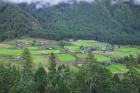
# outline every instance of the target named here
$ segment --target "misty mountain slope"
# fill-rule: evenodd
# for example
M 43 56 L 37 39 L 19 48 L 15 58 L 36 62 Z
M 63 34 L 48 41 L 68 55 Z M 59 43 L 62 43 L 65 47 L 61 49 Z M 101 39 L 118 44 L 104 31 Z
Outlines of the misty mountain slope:
M 121 44 L 139 44 L 140 46 L 140 6 L 136 5 L 135 6 L 132 2 L 130 3 L 125 3 L 123 2 L 113 5 L 110 4 L 109 0 L 96 0 L 96 2 L 92 3 L 85 3 L 85 2 L 70 4 L 63 3 L 53 6 L 50 7 L 36 8 L 36 4 L 29 4 L 29 5 L 24 3 L 18 4 L 4 3 L 0 3 L 0 34 L 0 39 L 3 40 L 8 38 L 12 38 L 19 37 L 26 35 L 36 37 L 52 39 L 56 39 L 57 40 L 70 38 L 79 39 L 94 39 L 105 42 Z
M 28 6 L 24 5 L 20 5 L 23 9 L 31 13 L 42 25 L 47 32 L 47 38 L 60 39 L 72 38 L 79 39 L 95 39 L 100 41 L 111 42 L 109 43 L 132 44 L 140 44 L 140 17 L 140 7 L 132 4 L 130 3 L 120 3 L 116 5 L 110 5 L 108 1 L 104 0 L 104 1 L 92 3 L 91 4 L 87 3 L 76 3 L 72 5 L 64 4 L 59 4 L 59 5 L 47 8 L 36 9 L 34 4 Z
M 33 31 L 34 31 L 40 28 L 39 26 L 40 26 L 37 20 L 33 18 L 30 14 L 26 12 L 16 5 L 14 4 L 10 4 L 1 2 L 0 5 L 0 40 L 10 39 L 13 38 L 20 37 L 26 35 L 27 35 Z

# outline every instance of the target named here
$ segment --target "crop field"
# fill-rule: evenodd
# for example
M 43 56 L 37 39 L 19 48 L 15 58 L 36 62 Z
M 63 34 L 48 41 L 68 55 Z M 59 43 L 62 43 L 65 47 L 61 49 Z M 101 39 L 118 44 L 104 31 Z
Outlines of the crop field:
M 49 57 L 47 56 L 32 56 L 33 62 L 33 64 L 38 66 L 39 65 L 43 65 L 46 69 L 49 63 Z
M 69 64 L 71 69 L 75 69 L 76 71 L 76 67 L 72 65 L 75 63 L 77 63 L 77 58 L 79 59 L 78 62 L 79 65 L 83 63 L 86 59 L 88 56 L 88 51 L 87 49 L 91 47 L 91 49 L 94 48 L 93 54 L 99 63 L 100 62 L 109 62 L 114 58 L 121 58 L 126 56 L 133 55 L 136 57 L 140 52 L 140 48 L 137 46 L 126 46 L 122 45 L 122 46 L 116 48 L 116 47 L 112 50 L 101 50 L 104 49 L 112 46 L 111 45 L 111 44 L 99 42 L 94 40 L 83 40 L 71 41 L 67 42 L 71 44 L 64 46 L 64 50 L 63 48 L 59 46 L 58 41 L 49 40 L 32 38 L 24 38 L 26 39 L 21 39 L 9 41 L 1 42 L 0 45 L 0 63 L 8 62 L 15 63 L 19 63 L 20 61 L 19 57 L 21 56 L 23 48 L 27 47 L 30 51 L 32 55 L 33 63 L 34 64 L 36 65 L 43 64 L 46 68 L 49 62 L 49 55 L 50 53 L 54 53 L 56 56 L 56 61 L 57 63 L 66 64 L 64 63 Z M 128 71 L 124 64 L 113 64 L 106 67 L 113 73 L 121 72 L 124 73 Z M 82 45 L 82 49 L 81 47 Z M 68 51 L 65 51 L 66 50 Z
M 79 53 L 75 54 L 78 56 L 76 57 L 83 58 L 87 58 L 88 54 Z
M 111 60 L 111 58 L 101 55 L 95 55 L 95 59 L 96 57 L 97 61 L 102 62 L 110 62 Z
M 100 48 L 105 46 L 109 44 L 105 43 L 104 43 L 93 40 L 78 40 L 71 43 L 73 44 L 73 45 L 78 47 L 83 46 L 94 46 L 96 48 Z
M 112 65 L 111 65 L 107 67 L 111 72 L 115 73 L 119 72 L 118 73 L 122 72 L 120 73 L 125 73 L 129 70 L 126 68 L 127 67 L 121 64 L 114 64 Z
M 122 47 L 118 49 L 117 49 L 111 53 L 111 56 L 114 57 L 122 57 L 132 55 L 136 56 L 136 54 L 138 54 L 140 50 L 137 48 L 126 47 Z
M 102 62 L 106 62 L 111 61 L 111 58 L 100 54 L 96 54 L 95 57 L 97 60 L 97 61 Z M 80 54 L 75 54 L 80 58 L 86 59 L 88 55 L 89 54 L 82 54 L 78 53 Z
M 0 55 L 15 55 L 22 54 L 22 50 L 12 49 L 0 49 Z
M 57 56 L 59 60 L 64 61 L 75 61 L 76 60 L 75 57 L 69 54 L 60 54 Z
M 52 53 L 60 53 L 60 50 L 31 50 L 32 55 L 33 54 L 34 54 L 38 55 L 36 54 L 40 55 L 38 54 L 42 55 L 46 55 Z
M 0 48 L 11 48 L 12 46 L 8 44 L 0 44 Z
M 75 52 L 79 50 L 79 46 L 65 46 L 65 50 L 66 49 L 72 52 Z
M 0 63 L 9 62 L 11 62 L 10 58 L 2 57 L 0 59 Z

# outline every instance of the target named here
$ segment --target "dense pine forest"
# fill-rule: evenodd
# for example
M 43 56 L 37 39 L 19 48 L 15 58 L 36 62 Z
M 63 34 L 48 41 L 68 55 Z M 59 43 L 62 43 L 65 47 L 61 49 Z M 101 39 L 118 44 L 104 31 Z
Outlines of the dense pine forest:
M 140 22 L 139 24 L 140 16 L 140 6 L 133 3 L 133 0 L 130 0 L 130 2 L 121 2 L 121 1 L 115 4 L 111 4 L 109 0 L 97 0 L 93 3 L 86 3 L 84 2 L 71 4 L 67 4 L 63 3 L 52 7 L 36 8 L 36 4 L 17 4 L 19 5 L 11 4 L 7 4 L 3 2 L 0 3 L 0 25 L 0 33 L 1 31 L 0 40 L 4 40 L 8 38 L 12 38 L 24 36 L 28 35 L 28 36 L 45 38 L 59 40 L 71 38 L 76 39 L 95 39 L 99 41 L 102 41 L 117 44 L 134 44 L 139 45 L 140 43 Z M 11 33 L 9 37 L 7 33 Z

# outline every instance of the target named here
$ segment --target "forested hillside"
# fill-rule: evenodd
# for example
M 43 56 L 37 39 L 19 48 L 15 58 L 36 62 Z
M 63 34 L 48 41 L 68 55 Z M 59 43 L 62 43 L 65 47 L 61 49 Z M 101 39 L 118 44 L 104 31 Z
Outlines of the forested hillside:
M 30 15 L 30 14 L 26 12 L 16 5 L 14 4 L 10 4 L 2 2 L 0 2 L 0 41 L 7 39 L 15 38 L 16 37 L 20 37 L 24 35 L 28 35 L 28 34 L 37 30 L 40 29 L 40 26 L 37 20 Z
M 140 6 L 136 5 L 135 5 L 131 2 L 127 3 L 121 2 L 113 5 L 108 1 L 110 0 L 97 0 L 93 3 L 85 3 L 85 2 L 70 4 L 64 4 L 64 3 L 54 6 L 37 9 L 35 4 L 28 4 L 30 5 L 22 4 L 18 5 L 18 6 L 7 4 L 5 8 L 4 9 L 1 5 L 0 12 L 0 20 L 1 18 L 0 23 L 0 29 L 2 33 L 1 36 L 2 40 L 5 37 L 9 37 L 7 33 L 11 32 L 15 35 L 10 35 L 10 39 L 12 37 L 22 36 L 27 32 L 31 32 L 31 36 L 37 37 L 41 37 L 51 39 L 57 39 L 55 40 L 71 38 L 78 39 L 96 39 L 96 40 L 105 42 L 121 44 L 135 44 L 139 45 L 140 43 L 140 11 Z M 40 23 L 44 30 L 38 29 L 37 31 L 33 32 L 32 32 L 34 27 L 38 27 L 38 23 L 39 25 Z M 17 8 L 19 9 L 14 9 Z
M 91 4 L 87 3 L 76 3 L 72 5 L 62 4 L 53 7 L 38 9 L 32 8 L 36 6 L 33 5 L 31 6 L 23 6 L 25 10 L 26 10 L 32 14 L 32 15 L 38 19 L 43 26 L 48 32 L 48 37 L 51 38 L 50 36 L 51 36 L 56 39 L 72 38 L 91 39 L 95 39 L 101 41 L 109 42 L 112 43 L 131 44 L 140 44 L 140 30 L 140 22 L 139 24 L 140 16 L 140 7 L 135 5 L 131 2 L 129 3 L 125 3 L 121 2 L 115 5 L 111 5 L 109 1 L 110 0 L 103 0 L 100 2 L 96 0 L 97 1 Z

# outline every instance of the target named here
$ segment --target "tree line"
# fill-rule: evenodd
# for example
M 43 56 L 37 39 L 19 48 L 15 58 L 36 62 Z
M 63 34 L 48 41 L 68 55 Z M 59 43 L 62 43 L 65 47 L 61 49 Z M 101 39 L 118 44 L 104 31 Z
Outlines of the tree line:
M 94 56 L 90 54 L 87 58 L 87 63 L 86 63 L 82 66 L 78 67 L 78 70 L 74 71 L 70 69 L 68 65 L 59 65 L 58 67 L 55 61 L 55 55 L 51 52 L 49 65 L 46 70 L 42 65 L 37 66 L 39 67 L 38 68 L 34 67 L 32 63 L 32 58 L 29 50 L 28 49 L 24 49 L 24 51 L 22 55 L 20 65 L 14 65 L 10 64 L 0 65 L 0 93 L 140 93 L 140 73 L 137 72 L 135 63 L 133 65 L 134 59 L 130 58 L 127 67 L 129 69 L 128 73 L 123 74 L 123 77 L 121 77 L 117 74 L 113 74 L 108 70 L 106 69 L 104 65 L 100 64 L 94 57 Z

